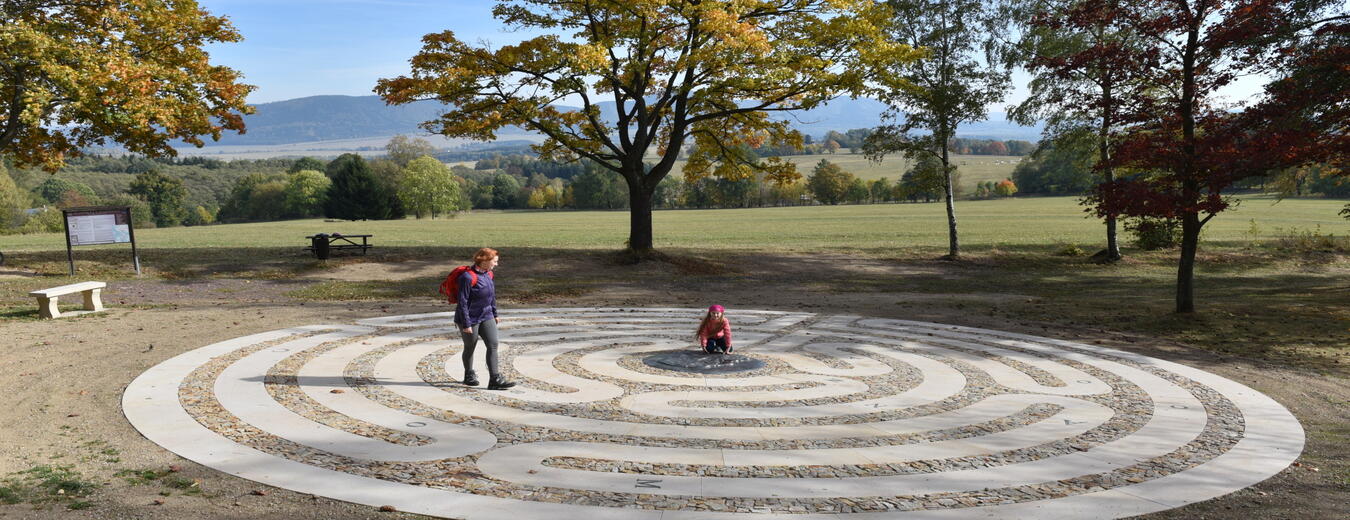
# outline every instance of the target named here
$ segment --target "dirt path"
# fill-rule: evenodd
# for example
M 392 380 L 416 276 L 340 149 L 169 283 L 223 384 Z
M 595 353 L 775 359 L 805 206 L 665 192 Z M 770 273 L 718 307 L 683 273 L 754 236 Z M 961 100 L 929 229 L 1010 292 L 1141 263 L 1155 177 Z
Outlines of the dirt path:
M 359 302 L 302 301 L 285 295 L 289 290 L 334 281 L 385 281 L 433 279 L 447 270 L 445 264 L 414 262 L 351 264 L 298 279 L 272 281 L 214 278 L 174 281 L 145 279 L 112 283 L 105 295 L 108 312 L 58 321 L 11 320 L 0 323 L 0 394 L 6 396 L 0 414 L 0 476 L 44 465 L 67 465 L 98 487 L 88 499 L 88 509 L 68 510 L 69 501 L 36 508 L 31 504 L 0 505 L 0 518 L 382 518 L 410 516 L 266 487 L 187 462 L 142 438 L 121 415 L 120 401 L 124 387 L 144 370 L 174 355 L 222 340 L 296 325 L 348 321 L 385 314 L 408 314 L 446 310 L 430 294 Z M 850 275 L 943 277 L 949 274 L 939 262 L 851 261 L 845 258 L 770 256 L 687 264 L 660 262 L 618 267 L 598 256 L 566 257 L 505 258 L 500 291 L 504 313 L 512 306 L 703 306 L 714 300 L 728 307 L 860 315 L 960 324 L 1094 343 L 1180 362 L 1214 372 L 1266 393 L 1291 410 L 1310 433 L 1301 463 L 1252 488 L 1214 500 L 1149 516 L 1153 518 L 1325 518 L 1350 510 L 1350 388 L 1348 381 L 1206 352 L 1093 325 L 1034 322 L 969 310 L 1029 298 L 1015 292 L 968 293 L 955 296 L 918 292 L 830 291 L 831 278 Z M 569 290 L 566 285 L 536 273 L 564 272 L 584 290 Z M 172 466 L 180 471 L 159 475 Z

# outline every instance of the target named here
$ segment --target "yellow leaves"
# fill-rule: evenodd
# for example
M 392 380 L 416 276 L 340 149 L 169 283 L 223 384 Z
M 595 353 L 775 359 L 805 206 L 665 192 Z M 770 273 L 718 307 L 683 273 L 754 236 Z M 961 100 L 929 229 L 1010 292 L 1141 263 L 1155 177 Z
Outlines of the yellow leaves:
M 573 49 L 572 62 L 578 73 L 586 74 L 601 71 L 607 69 L 609 65 L 609 57 L 607 48 L 601 46 L 600 44 L 590 44 L 576 45 Z
M 54 5 L 47 9 L 16 12 L 0 29 L 0 47 L 5 48 L 9 76 L 0 78 L 0 89 L 24 88 L 23 105 L 14 113 L 11 105 L 0 106 L 0 120 L 20 119 L 24 124 L 14 136 L 0 143 L 0 152 L 24 165 L 39 164 L 48 169 L 58 169 L 66 156 L 78 155 L 80 148 L 115 140 L 131 152 L 155 155 L 173 155 L 169 142 L 176 139 L 197 143 L 200 135 L 218 136 L 221 129 L 243 129 L 241 114 L 251 111 L 244 100 L 253 87 L 238 82 L 239 74 L 229 68 L 211 65 L 202 46 L 240 39 L 226 18 L 211 16 L 191 2 L 163 2 L 144 0 L 113 0 L 88 4 Z
M 376 90 L 391 104 L 431 98 L 453 105 L 452 110 L 426 128 L 448 135 L 485 139 L 504 125 L 522 125 L 549 138 L 536 148 L 543 157 L 567 159 L 595 154 L 625 158 L 642 156 L 654 150 L 664 156 L 693 144 L 684 172 L 690 180 L 715 174 L 731 179 L 760 174 L 786 186 L 801 178 L 791 164 L 775 160 L 758 161 L 747 149 L 760 146 L 801 146 L 801 136 L 759 110 L 743 112 L 737 108 L 764 103 L 773 110 L 810 108 L 841 94 L 862 92 L 877 71 L 919 58 L 920 51 L 887 42 L 881 27 L 888 19 L 885 6 L 871 0 L 597 0 L 583 3 L 524 0 L 496 9 L 497 18 L 517 27 L 540 29 L 549 34 L 495 50 L 466 44 L 447 31 L 427 36 L 408 76 L 382 80 Z M 614 129 L 612 114 L 602 115 L 594 100 L 620 100 L 621 109 L 629 110 L 638 97 L 657 107 L 642 123 Z M 584 111 L 562 112 L 548 103 L 576 103 L 580 92 L 593 97 Z M 661 96 L 680 98 L 680 134 L 671 133 L 675 101 Z M 646 144 L 623 147 L 619 132 L 629 133 L 627 142 Z M 682 83 L 687 71 L 697 80 L 686 86 Z M 641 128 L 656 135 L 634 135 Z
M 684 180 L 690 184 L 708 176 L 710 167 L 712 163 L 707 153 L 698 153 L 696 154 L 691 154 L 687 159 L 683 169 Z
M 795 164 L 785 160 L 780 157 L 771 157 L 766 159 L 762 163 L 762 168 L 764 172 L 764 178 L 780 188 L 793 184 L 801 180 L 802 176 L 796 169 Z

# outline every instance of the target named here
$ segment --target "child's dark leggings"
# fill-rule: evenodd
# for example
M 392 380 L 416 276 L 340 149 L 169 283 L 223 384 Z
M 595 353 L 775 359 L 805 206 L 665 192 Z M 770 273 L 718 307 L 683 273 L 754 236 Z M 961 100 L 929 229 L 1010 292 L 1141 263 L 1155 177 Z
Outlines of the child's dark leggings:
M 715 338 L 709 337 L 706 341 L 704 349 L 706 353 L 730 353 L 732 349 L 725 339 L 721 338 Z
M 461 335 L 464 342 L 464 349 L 462 355 L 463 366 L 466 374 L 474 372 L 472 364 L 473 355 L 478 339 L 482 338 L 486 351 L 486 357 L 489 375 L 493 378 L 498 378 L 498 366 L 497 349 L 498 345 L 497 330 L 495 320 L 489 319 L 472 326 L 473 333 L 465 333 L 461 331 Z

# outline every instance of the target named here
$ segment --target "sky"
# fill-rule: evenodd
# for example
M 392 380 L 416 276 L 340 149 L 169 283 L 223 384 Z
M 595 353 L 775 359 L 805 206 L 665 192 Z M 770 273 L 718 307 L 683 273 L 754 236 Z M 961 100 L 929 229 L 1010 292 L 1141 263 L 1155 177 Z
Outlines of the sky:
M 248 98 L 249 103 L 258 104 L 316 95 L 372 95 L 376 81 L 410 73 L 409 59 L 421 49 L 421 36 L 451 29 L 460 40 L 475 42 L 483 39 L 497 46 L 515 43 L 538 33 L 508 32 L 491 15 L 493 0 L 459 0 L 437 1 L 398 0 L 199 0 L 200 5 L 214 15 L 228 17 L 244 38 L 243 42 L 209 45 L 213 63 L 228 66 L 244 73 L 244 82 L 258 87 Z M 1224 93 L 1236 100 L 1259 94 L 1262 82 L 1258 77 L 1241 80 Z M 1002 112 L 1005 105 L 1025 99 L 1027 76 L 1018 72 L 1013 76 L 1014 91 L 1008 99 L 990 106 L 991 111 Z
M 227 17 L 244 38 L 242 42 L 211 45 L 207 48 L 214 63 L 231 67 L 244 73 L 244 82 L 259 87 L 249 96 L 249 102 L 256 104 L 324 94 L 370 96 L 377 80 L 407 74 L 411 68 L 407 61 L 420 50 L 422 35 L 452 29 L 461 40 L 474 41 L 485 39 L 499 45 L 512 43 L 534 35 L 503 31 L 491 15 L 492 1 L 339 0 L 199 0 L 199 5 L 214 15 Z

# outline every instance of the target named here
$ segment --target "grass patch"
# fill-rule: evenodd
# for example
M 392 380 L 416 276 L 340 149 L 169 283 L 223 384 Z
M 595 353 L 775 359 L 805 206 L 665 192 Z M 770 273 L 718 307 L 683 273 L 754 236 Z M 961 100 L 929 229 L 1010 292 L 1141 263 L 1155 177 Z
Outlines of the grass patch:
M 577 279 L 549 278 L 541 279 L 527 279 L 501 294 L 502 300 L 513 304 L 525 305 L 549 302 L 559 299 L 577 298 L 595 290 L 586 281 Z
M 19 487 L 8 483 L 0 485 L 0 503 L 9 504 L 11 505 L 23 502 L 24 496 Z
M 0 483 L 0 501 L 9 504 L 23 503 L 46 504 L 67 502 L 73 505 L 77 500 L 88 496 L 99 487 L 99 484 L 87 479 L 69 465 L 54 465 L 40 464 L 27 469 L 13 473 Z M 82 505 L 74 508 L 83 508 L 88 506 Z
M 129 484 L 133 486 L 145 485 L 156 481 L 161 478 L 170 474 L 171 472 L 167 470 L 141 469 L 140 470 L 124 469 L 113 475 L 122 478 Z
M 200 481 L 177 475 L 174 471 L 166 469 L 125 469 L 113 475 L 122 478 L 129 484 L 133 486 L 139 486 L 157 483 L 163 485 L 166 489 L 159 493 L 164 496 L 171 496 L 175 490 L 185 495 L 199 495 L 203 492 Z
M 434 293 L 441 280 L 434 280 L 427 277 L 391 281 L 330 281 L 311 284 L 305 287 L 287 292 L 286 295 L 297 299 L 323 301 L 363 301 L 389 299 L 399 299 L 414 295 L 422 295 L 428 293 Z

